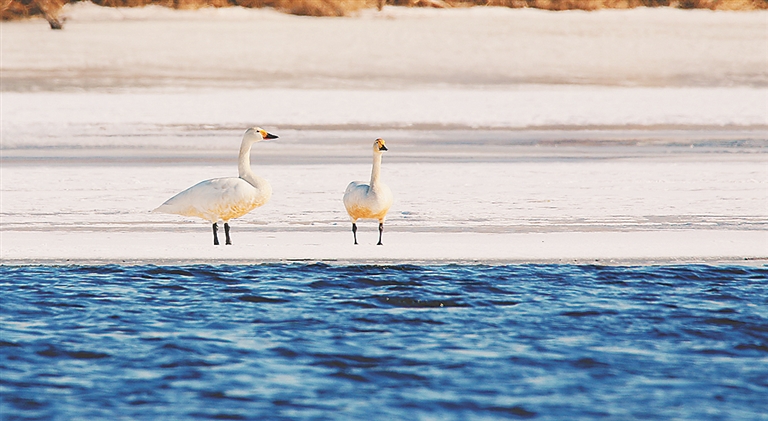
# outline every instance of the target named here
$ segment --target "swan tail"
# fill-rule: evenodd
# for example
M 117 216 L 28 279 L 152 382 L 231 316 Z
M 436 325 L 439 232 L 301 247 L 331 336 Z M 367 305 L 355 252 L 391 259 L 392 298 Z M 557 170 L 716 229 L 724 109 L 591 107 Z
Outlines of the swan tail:
M 164 204 L 152 210 L 151 213 L 173 213 L 167 208 L 169 207 Z

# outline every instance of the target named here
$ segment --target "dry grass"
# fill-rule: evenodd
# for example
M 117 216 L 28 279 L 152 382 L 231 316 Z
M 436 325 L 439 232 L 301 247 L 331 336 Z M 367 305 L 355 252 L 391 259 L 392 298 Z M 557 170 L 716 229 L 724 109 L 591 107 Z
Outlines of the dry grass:
M 53 29 L 62 29 L 62 24 L 57 17 L 59 11 L 68 0 L 3 0 L 0 4 L 0 19 L 4 21 L 8 20 L 24 18 L 31 16 L 42 16 L 46 18 Z
M 666 6 L 687 9 L 736 10 L 753 10 L 768 9 L 768 0 L 91 0 L 96 4 L 109 7 L 139 7 L 151 4 L 178 9 L 195 9 L 205 7 L 223 7 L 240 6 L 250 8 L 271 7 L 289 14 L 312 16 L 344 16 L 359 9 L 376 7 L 380 9 L 385 4 L 412 7 L 441 7 L 498 6 L 514 8 L 534 8 L 548 10 L 575 10 L 624 9 L 639 7 L 657 7 Z M 81 0 L 0 0 L 0 19 L 5 20 L 21 19 L 34 16 L 44 16 L 53 27 L 58 23 L 57 16 L 58 12 L 65 3 L 73 3 Z
M 588 10 L 611 9 L 627 9 L 639 7 L 673 7 L 683 9 L 737 10 L 763 10 L 768 9 L 768 0 L 468 0 L 475 5 L 481 5 L 502 6 L 514 8 L 522 8 L 526 7 L 550 10 Z
M 281 11 L 291 14 L 309 16 L 344 16 L 354 11 L 364 8 L 369 8 L 375 6 L 375 1 L 363 0 L 273 0 L 274 4 L 269 5 Z

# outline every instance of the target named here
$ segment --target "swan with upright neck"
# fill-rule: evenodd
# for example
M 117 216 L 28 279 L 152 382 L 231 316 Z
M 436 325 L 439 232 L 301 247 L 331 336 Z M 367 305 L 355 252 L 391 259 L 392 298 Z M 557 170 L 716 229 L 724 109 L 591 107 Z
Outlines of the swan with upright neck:
M 229 221 L 244 215 L 268 202 L 272 193 L 272 188 L 268 181 L 254 174 L 251 169 L 250 160 L 250 153 L 252 145 L 266 139 L 275 139 L 279 137 L 257 127 L 253 127 L 246 130 L 243 136 L 239 154 L 238 167 L 239 176 L 205 180 L 177 194 L 158 207 L 153 212 L 176 214 L 185 216 L 202 218 L 212 223 L 214 245 L 219 245 L 218 234 L 218 222 L 223 220 L 227 245 L 231 245 Z
M 356 236 L 357 228 L 356 223 L 358 219 L 374 219 L 379 221 L 379 240 L 377 245 L 382 245 L 382 239 L 385 217 L 393 202 L 393 196 L 389 187 L 380 181 L 381 164 L 383 153 L 388 150 L 383 139 L 379 138 L 373 143 L 373 162 L 370 183 L 354 181 L 349 184 L 343 196 L 343 202 L 351 220 L 354 244 L 358 244 Z

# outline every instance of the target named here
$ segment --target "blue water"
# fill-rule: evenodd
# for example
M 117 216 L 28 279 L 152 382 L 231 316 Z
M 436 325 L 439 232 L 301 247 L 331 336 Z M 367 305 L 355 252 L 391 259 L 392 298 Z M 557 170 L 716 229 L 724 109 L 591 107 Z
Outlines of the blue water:
M 553 265 L 477 266 L 346 266 L 277 264 L 249 266 L 108 266 L 18 267 L 0 266 L 0 412 L 3 420 L 28 419 L 64 420 L 103 419 L 171 420 L 175 419 L 458 420 L 503 419 L 575 420 L 611 419 L 766 420 L 768 415 L 768 268 L 719 266 L 615 267 Z

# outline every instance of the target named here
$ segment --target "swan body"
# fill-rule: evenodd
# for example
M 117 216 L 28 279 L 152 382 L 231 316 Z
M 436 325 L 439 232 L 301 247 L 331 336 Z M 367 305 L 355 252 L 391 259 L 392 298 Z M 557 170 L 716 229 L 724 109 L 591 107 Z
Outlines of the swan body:
M 228 177 L 205 180 L 176 195 L 154 210 L 157 212 L 175 214 L 192 217 L 198 217 L 213 223 L 220 221 L 226 222 L 244 215 L 257 207 L 264 205 L 271 198 L 271 188 L 267 182 L 260 183 L 260 189 L 242 178 Z
M 382 245 L 382 236 L 385 217 L 393 202 L 393 196 L 389 187 L 380 181 L 381 162 L 383 153 L 388 150 L 383 139 L 377 139 L 373 145 L 373 161 L 371 179 L 369 183 L 354 181 L 349 184 L 343 196 L 343 202 L 351 220 L 354 240 L 354 244 L 358 244 L 356 237 L 357 228 L 356 223 L 358 219 L 374 219 L 379 221 L 379 240 L 378 245 Z
M 219 244 L 217 234 L 218 227 L 217 223 L 223 220 L 226 237 L 226 244 L 231 245 L 229 221 L 242 216 L 267 203 L 271 197 L 272 189 L 268 181 L 254 174 L 250 166 L 250 151 L 253 144 L 266 139 L 274 139 L 278 137 L 260 128 L 249 128 L 244 134 L 240 149 L 238 169 L 239 177 L 217 178 L 203 181 L 177 194 L 158 207 L 152 212 L 175 214 L 192 217 L 198 217 L 206 220 L 213 224 L 214 246 Z

